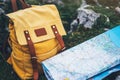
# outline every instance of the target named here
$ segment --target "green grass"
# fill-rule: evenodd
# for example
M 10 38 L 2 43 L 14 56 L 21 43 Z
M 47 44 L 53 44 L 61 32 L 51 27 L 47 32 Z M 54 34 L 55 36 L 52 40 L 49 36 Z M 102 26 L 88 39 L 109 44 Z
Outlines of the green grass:
M 69 34 L 66 36 L 64 36 L 65 46 L 66 44 L 67 49 L 69 49 L 69 48 L 79 44 L 98 35 L 104 32 L 105 32 L 104 28 L 108 28 L 110 29 L 120 24 L 120 15 L 115 13 L 114 10 L 110 9 L 105 9 L 105 7 L 101 7 L 95 6 L 95 8 L 93 8 L 95 11 L 104 15 L 106 15 L 110 18 L 110 22 L 108 23 L 105 22 L 106 20 L 104 16 L 102 16 L 98 19 L 97 23 L 95 23 L 94 27 L 91 29 L 84 29 L 83 26 L 80 25 L 78 29 L 71 34 Z M 58 7 L 60 14 L 61 17 L 65 28 L 67 33 L 68 30 L 69 32 L 70 27 L 70 23 L 71 23 L 73 19 L 75 19 L 77 14 L 76 10 L 79 6 L 73 3 L 67 2 L 70 0 L 66 1 L 68 0 L 65 0 L 65 7 L 63 8 L 59 6 Z M 1 55 L 0 56 L 0 80 L 20 80 L 17 76 L 13 71 L 12 67 L 4 61 Z M 33 4 L 33 1 L 36 5 L 38 0 L 36 1 L 32 0 L 28 0 L 26 1 L 31 1 L 31 4 Z M 42 75 L 40 80 L 46 80 L 46 79 L 44 75 Z M 107 80 L 109 79 L 104 79 Z

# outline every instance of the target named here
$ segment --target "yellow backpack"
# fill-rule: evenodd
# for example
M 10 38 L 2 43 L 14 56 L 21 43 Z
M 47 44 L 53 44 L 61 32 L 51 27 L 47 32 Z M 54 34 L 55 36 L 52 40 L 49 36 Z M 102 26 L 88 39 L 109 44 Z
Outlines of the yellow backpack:
M 7 61 L 13 66 L 13 68 L 18 75 L 22 80 L 31 79 L 37 80 L 38 78 L 38 67 L 40 64 L 40 62 L 53 56 L 63 49 L 64 49 L 64 43 L 61 36 L 66 35 L 66 33 L 63 26 L 57 9 L 55 6 L 56 5 L 46 5 L 42 6 L 33 6 L 29 8 L 21 10 L 8 14 L 11 20 L 10 21 L 9 27 L 10 33 L 9 42 L 11 46 L 12 50 L 11 56 L 10 57 Z

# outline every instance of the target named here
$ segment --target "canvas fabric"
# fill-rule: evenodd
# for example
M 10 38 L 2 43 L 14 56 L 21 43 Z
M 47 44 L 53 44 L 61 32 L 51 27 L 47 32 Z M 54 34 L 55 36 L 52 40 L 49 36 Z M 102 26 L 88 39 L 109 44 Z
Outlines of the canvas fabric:
M 54 32 L 52 31 L 51 26 L 54 25 L 56 26 L 58 31 L 61 36 L 66 35 L 66 33 L 63 26 L 60 18 L 59 13 L 55 5 L 52 5 L 36 6 L 35 5 L 31 7 L 26 9 L 20 10 L 9 14 L 7 15 L 11 18 L 9 26 L 10 33 L 9 42 L 11 46 L 12 50 L 12 51 L 11 55 L 7 61 L 13 66 L 13 68 L 18 75 L 22 80 L 31 79 L 33 76 L 33 68 L 32 68 L 30 52 L 28 46 L 24 33 L 25 30 L 29 31 L 30 36 L 32 41 L 33 41 L 34 46 L 37 58 L 37 61 L 40 67 L 40 62 L 49 58 L 57 54 L 61 49 L 61 47 L 58 41 L 55 36 Z M 34 31 L 37 30 L 45 31 L 45 34 L 38 33 L 40 34 L 36 35 L 38 34 Z

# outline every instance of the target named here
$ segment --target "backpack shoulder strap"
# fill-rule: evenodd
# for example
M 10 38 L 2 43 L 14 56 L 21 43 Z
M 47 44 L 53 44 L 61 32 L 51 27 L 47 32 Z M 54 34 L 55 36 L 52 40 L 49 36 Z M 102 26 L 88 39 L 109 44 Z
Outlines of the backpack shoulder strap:
M 12 7 L 13 11 L 17 11 L 18 10 L 16 0 L 11 0 Z
M 11 0 L 11 4 L 12 4 L 13 11 L 17 11 L 18 9 L 16 0 Z M 27 4 L 26 4 L 24 0 L 19 0 L 21 4 L 23 9 L 31 7 Z
M 26 4 L 24 0 L 20 0 L 20 1 L 22 5 L 22 7 L 23 9 L 31 7 L 27 4 Z

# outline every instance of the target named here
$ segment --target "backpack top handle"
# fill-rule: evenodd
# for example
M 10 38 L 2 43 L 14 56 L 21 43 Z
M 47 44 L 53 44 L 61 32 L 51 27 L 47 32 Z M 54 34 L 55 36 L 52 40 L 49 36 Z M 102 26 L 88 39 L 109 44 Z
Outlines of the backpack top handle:
M 12 6 L 14 12 L 18 10 L 17 4 L 16 0 L 11 0 Z M 22 6 L 23 9 L 31 7 L 27 4 L 26 4 L 24 0 L 20 0 L 20 2 Z

